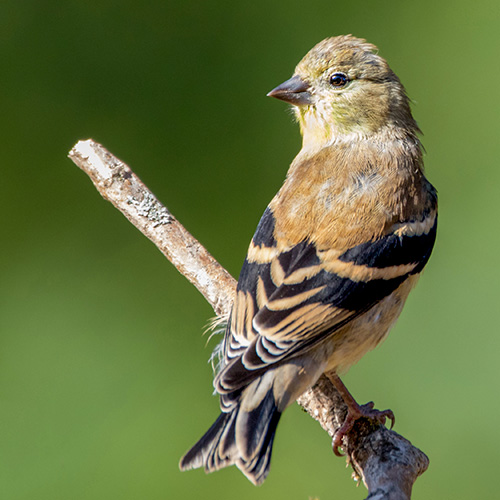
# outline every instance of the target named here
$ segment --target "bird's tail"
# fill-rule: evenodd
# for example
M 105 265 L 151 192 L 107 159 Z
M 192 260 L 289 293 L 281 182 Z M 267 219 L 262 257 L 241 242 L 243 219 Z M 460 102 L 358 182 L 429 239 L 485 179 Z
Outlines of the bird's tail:
M 265 479 L 269 471 L 273 442 L 276 430 L 281 414 L 277 407 L 271 386 L 257 405 L 250 405 L 247 398 L 239 396 L 237 401 L 227 413 L 223 412 L 205 434 L 185 455 L 180 462 L 181 470 L 203 467 L 207 473 L 235 464 L 253 484 L 260 485 Z

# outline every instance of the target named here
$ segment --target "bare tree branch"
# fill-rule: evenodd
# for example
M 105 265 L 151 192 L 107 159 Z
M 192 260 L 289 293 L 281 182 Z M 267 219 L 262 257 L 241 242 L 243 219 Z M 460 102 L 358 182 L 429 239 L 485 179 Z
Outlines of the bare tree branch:
M 140 231 L 147 236 L 184 276 L 202 293 L 217 315 L 222 316 L 228 314 L 232 303 L 236 281 L 184 227 L 174 217 L 132 171 L 128 166 L 108 152 L 103 146 L 91 140 L 78 142 L 68 156 L 90 177 L 96 188 L 105 199 L 109 201 Z
M 178 221 L 156 198 L 127 165 L 115 157 L 99 144 L 91 140 L 78 142 L 68 155 L 74 163 L 87 173 L 101 195 L 123 213 L 127 219 L 149 238 L 174 265 L 204 296 L 219 317 L 228 315 L 233 301 L 236 281 Z M 401 436 L 383 426 L 361 419 L 354 426 L 352 430 L 344 439 L 344 450 L 356 476 L 362 479 L 369 492 L 368 500 L 410 500 L 412 487 L 417 477 L 427 469 L 429 461 L 426 455 Z M 322 427 L 332 438 L 346 417 L 347 408 L 340 395 L 327 377 L 322 376 L 316 384 L 299 398 L 298 402 Z

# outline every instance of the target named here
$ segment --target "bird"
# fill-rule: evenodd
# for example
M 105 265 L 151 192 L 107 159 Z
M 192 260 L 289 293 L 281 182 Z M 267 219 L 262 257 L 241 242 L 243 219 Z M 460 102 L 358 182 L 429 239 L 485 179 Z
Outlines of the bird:
M 207 473 L 235 464 L 251 482 L 259 486 L 268 475 L 275 433 L 282 413 L 324 374 L 336 385 L 348 406 L 348 416 L 334 438 L 335 451 L 356 419 L 363 415 L 384 423 L 386 418 L 394 419 L 392 412 L 373 410 L 373 404 L 359 406 L 338 377 L 384 339 L 402 311 L 403 305 L 429 258 L 435 242 L 437 225 L 437 192 L 424 175 L 420 130 L 411 113 L 410 101 L 403 85 L 373 44 L 349 34 L 325 39 L 312 48 L 298 64 L 292 77 L 271 91 L 268 95 L 291 104 L 302 133 L 302 148 L 291 164 L 283 184 L 264 212 L 251 241 L 240 273 L 235 296 L 220 349 L 221 361 L 214 379 L 215 392 L 219 395 L 221 412 L 214 424 L 180 461 L 181 470 L 203 467 Z

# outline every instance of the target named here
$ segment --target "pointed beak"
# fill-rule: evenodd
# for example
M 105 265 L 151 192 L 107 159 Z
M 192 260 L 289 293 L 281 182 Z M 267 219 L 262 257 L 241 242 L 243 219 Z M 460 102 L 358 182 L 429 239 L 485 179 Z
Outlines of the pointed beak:
M 302 79 L 297 74 L 280 85 L 267 94 L 268 96 L 276 98 L 297 106 L 303 106 L 312 104 L 312 95 L 310 92 L 310 86 Z

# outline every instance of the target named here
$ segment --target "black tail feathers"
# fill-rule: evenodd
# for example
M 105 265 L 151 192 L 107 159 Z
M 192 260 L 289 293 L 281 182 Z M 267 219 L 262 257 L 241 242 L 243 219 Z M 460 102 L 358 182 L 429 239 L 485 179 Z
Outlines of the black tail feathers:
M 186 454 L 180 461 L 181 470 L 203 467 L 207 473 L 235 464 L 253 484 L 260 485 L 268 475 L 273 443 L 276 430 L 281 414 L 278 410 L 271 389 L 266 394 L 257 406 L 251 409 L 244 409 L 241 403 L 237 405 L 228 413 L 222 413 L 206 433 Z

